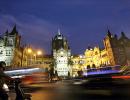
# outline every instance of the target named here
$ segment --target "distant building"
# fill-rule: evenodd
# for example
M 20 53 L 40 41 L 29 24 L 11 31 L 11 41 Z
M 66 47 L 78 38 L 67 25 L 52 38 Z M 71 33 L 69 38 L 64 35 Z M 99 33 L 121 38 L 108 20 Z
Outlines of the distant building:
M 52 62 L 52 56 L 50 55 L 38 55 L 40 56 L 36 56 L 36 63 L 34 63 L 38 66 L 36 67 L 45 68 L 49 69 L 50 65 Z
M 20 45 L 20 41 L 21 37 L 18 32 L 16 28 L 16 26 L 14 26 L 13 30 L 9 33 L 7 30 L 0 38 L 0 61 L 4 61 L 5 62 L 7 66 L 20 66 L 21 60 L 20 56 L 21 58 Z
M 82 71 L 86 69 L 85 63 L 86 65 L 86 59 L 84 55 L 73 55 L 72 57 L 71 55 L 72 67 L 72 75 L 74 76 L 78 76 L 78 71 Z
M 64 36 L 60 33 L 60 32 L 59 30 L 57 35 L 56 33 L 56 35 L 52 40 L 52 51 L 54 62 L 54 69 L 56 74 L 57 72 L 58 76 L 68 76 L 70 73 L 71 67 L 70 69 L 69 62 L 71 54 L 70 48 L 69 47 L 68 42 Z
M 121 32 L 121 36 L 119 39 L 116 34 L 114 36 L 108 29 L 107 35 L 104 39 L 103 41 L 104 43 L 105 49 L 107 52 L 107 54 L 110 60 L 110 64 L 113 65 L 130 65 L 130 39 L 127 37 L 126 36 L 124 32 Z

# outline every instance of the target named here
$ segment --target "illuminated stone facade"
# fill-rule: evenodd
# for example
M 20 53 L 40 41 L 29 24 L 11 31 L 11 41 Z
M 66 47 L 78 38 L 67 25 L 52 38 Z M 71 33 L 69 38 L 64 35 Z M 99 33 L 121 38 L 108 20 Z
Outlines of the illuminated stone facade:
M 110 64 L 109 61 L 109 57 L 108 59 L 107 53 L 105 49 L 103 50 L 102 50 L 98 47 L 90 48 L 89 46 L 87 50 L 86 48 L 85 54 L 86 62 L 85 66 L 88 68 L 94 68 L 99 67 Z
M 130 39 L 123 33 L 125 32 L 121 32 L 121 37 L 119 38 L 118 39 L 117 35 L 114 35 L 108 30 L 107 34 L 103 41 L 104 45 L 104 49 L 100 49 L 99 47 L 90 48 L 89 46 L 87 50 L 86 48 L 85 55 L 86 60 L 85 63 L 86 63 L 85 66 L 89 68 L 101 67 L 107 65 L 130 65 Z
M 101 49 L 101 60 L 100 58 L 101 62 L 100 60 L 100 66 L 111 65 L 110 62 L 109 55 L 108 57 L 107 52 L 104 48 L 102 51 Z
M 71 56 L 72 63 L 73 62 L 71 66 L 72 66 L 72 75 L 74 76 L 78 76 L 78 71 L 82 71 L 86 69 L 85 63 L 86 65 L 86 59 L 84 55 L 75 55 Z
M 7 30 L 0 38 L 0 61 L 4 61 L 5 62 L 7 66 L 15 66 L 13 67 L 17 66 L 20 66 L 21 60 L 20 56 L 21 58 L 20 45 L 20 34 L 19 36 L 17 29 L 16 31 L 16 26 L 14 26 L 13 30 L 9 33 Z
M 65 37 L 59 32 L 58 33 L 52 40 L 52 51 L 54 62 L 55 66 L 54 64 L 54 68 L 55 72 L 59 75 L 57 76 L 68 76 L 71 72 L 70 73 L 71 69 L 69 64 L 69 60 L 71 55 L 70 49 L 68 45 L 68 43 Z

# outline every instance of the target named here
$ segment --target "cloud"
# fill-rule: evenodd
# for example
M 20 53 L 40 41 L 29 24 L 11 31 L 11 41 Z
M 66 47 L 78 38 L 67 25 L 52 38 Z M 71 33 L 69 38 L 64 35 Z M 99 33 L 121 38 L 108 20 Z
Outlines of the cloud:
M 47 53 L 50 52 L 50 45 L 51 39 L 53 36 L 53 34 L 57 28 L 56 25 L 50 22 L 40 18 L 33 15 L 24 14 L 23 16 L 15 18 L 17 17 L 10 15 L 0 15 L 0 23 L 1 21 L 0 28 L 0 32 L 3 33 L 4 33 L 8 28 L 10 32 L 15 24 L 16 24 L 19 32 L 22 36 L 24 40 L 22 41 L 28 43 L 29 43 L 35 46 L 36 47 L 40 47 L 44 48 Z

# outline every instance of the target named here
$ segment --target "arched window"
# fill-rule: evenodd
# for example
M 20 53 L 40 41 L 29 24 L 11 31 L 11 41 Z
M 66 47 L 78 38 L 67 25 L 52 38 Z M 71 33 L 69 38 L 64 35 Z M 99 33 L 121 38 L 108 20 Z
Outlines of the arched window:
M 8 45 L 11 46 L 13 46 L 13 39 L 9 39 L 8 41 Z

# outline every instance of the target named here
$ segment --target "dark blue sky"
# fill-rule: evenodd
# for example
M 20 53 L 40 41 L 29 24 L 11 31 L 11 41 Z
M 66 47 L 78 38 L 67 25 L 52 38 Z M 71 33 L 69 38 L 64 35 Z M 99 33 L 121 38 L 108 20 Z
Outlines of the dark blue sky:
M 129 38 L 130 36 L 130 0 L 0 0 L 0 33 L 4 33 L 7 29 L 11 30 L 14 24 L 16 24 L 18 28 L 18 30 L 21 34 L 22 35 L 25 42 L 33 44 L 35 47 L 42 48 L 48 53 L 50 53 L 51 49 L 51 39 L 57 32 L 58 28 L 60 28 L 62 34 L 67 37 L 70 46 L 72 50 L 72 53 L 78 54 L 80 53 L 84 53 L 85 49 L 90 45 L 96 46 L 97 45 L 103 46 L 102 41 L 106 34 L 107 30 L 108 27 L 112 33 L 115 33 L 120 36 L 120 31 L 124 31 Z

